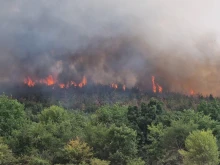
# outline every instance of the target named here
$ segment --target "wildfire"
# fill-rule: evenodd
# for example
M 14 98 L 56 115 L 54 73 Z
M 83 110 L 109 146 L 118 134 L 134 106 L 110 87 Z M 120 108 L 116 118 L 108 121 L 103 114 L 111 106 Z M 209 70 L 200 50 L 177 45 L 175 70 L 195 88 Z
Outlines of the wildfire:
M 126 90 L 126 86 L 124 84 L 123 87 L 122 87 L 124 91 Z
M 83 76 L 83 78 L 81 82 L 80 82 L 78 86 L 81 88 L 87 84 L 87 80 L 85 76 Z
M 36 80 L 34 80 L 29 77 L 25 78 L 24 80 L 24 84 L 25 84 L 30 87 L 32 87 L 36 85 L 37 84 L 44 84 L 48 86 L 57 85 L 61 88 L 69 88 L 71 86 L 79 87 L 81 88 L 87 84 L 87 80 L 85 76 L 84 75 L 82 81 L 78 84 L 73 81 L 67 82 L 66 84 L 64 83 L 58 83 L 58 82 L 55 77 L 54 77 L 51 75 L 50 75 L 44 79 Z
M 118 84 L 112 83 L 111 86 L 112 88 L 117 89 L 118 88 Z
M 152 76 L 152 90 L 155 94 L 158 90 L 159 93 L 162 93 L 163 89 L 162 86 L 161 86 L 157 83 L 156 85 L 155 80 L 155 76 Z
M 191 89 L 190 91 L 190 95 L 194 95 L 195 94 L 194 90 Z
M 51 75 L 50 75 L 44 79 L 40 79 L 38 83 L 38 80 L 37 83 L 49 85 L 48 86 L 54 85 L 56 82 L 55 78 Z
M 29 87 L 33 87 L 35 84 L 35 82 L 30 78 L 28 77 L 24 79 L 24 83 L 28 85 Z
M 65 84 L 61 83 L 63 84 L 59 84 L 60 89 L 61 88 L 64 88 L 65 86 Z
M 163 89 L 159 84 L 157 84 L 159 93 L 162 93 Z

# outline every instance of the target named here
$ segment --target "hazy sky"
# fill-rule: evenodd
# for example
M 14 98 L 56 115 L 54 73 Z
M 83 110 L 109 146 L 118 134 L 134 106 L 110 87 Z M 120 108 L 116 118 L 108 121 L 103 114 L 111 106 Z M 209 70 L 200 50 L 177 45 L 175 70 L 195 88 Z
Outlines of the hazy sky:
M 40 75 L 44 72 L 54 71 L 58 53 L 61 59 L 66 52 L 71 53 L 73 57 L 77 54 L 84 59 L 80 62 L 75 61 L 68 64 L 69 68 L 65 71 L 90 75 L 91 79 L 98 79 L 103 82 L 113 81 L 113 78 L 117 77 L 117 81 L 123 81 L 131 86 L 140 84 L 142 77 L 147 77 L 145 81 L 150 83 L 149 77 L 154 74 L 159 82 L 172 91 L 184 91 L 192 88 L 199 92 L 207 93 L 210 92 L 217 94 L 220 89 L 219 85 L 220 51 L 219 39 L 220 33 L 220 0 L 107 0 L 32 0 L 0 0 L 0 71 L 1 81 L 6 81 L 12 77 L 15 79 L 22 75 L 24 77 L 28 74 Z M 65 68 L 61 65 L 59 69 L 59 74 L 64 72 Z M 82 63 L 88 67 L 80 67 Z M 92 59 L 97 59 L 92 64 Z M 55 51 L 56 59 L 53 55 Z

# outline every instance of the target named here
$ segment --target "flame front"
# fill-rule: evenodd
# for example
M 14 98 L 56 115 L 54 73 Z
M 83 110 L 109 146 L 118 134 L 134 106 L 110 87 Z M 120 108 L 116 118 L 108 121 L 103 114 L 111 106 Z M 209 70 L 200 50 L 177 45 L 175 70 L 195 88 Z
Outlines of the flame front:
M 83 78 L 81 82 L 80 82 L 78 86 L 81 88 L 87 84 L 87 80 L 85 76 L 83 76 Z
M 118 88 L 118 84 L 114 83 L 112 83 L 111 86 L 112 88 L 117 89 Z
M 155 76 L 152 76 L 152 90 L 155 94 L 157 91 L 160 93 L 164 92 L 163 91 L 162 85 L 161 87 L 158 83 L 156 85 L 155 80 Z
M 162 93 L 163 89 L 159 84 L 157 84 L 159 93 Z
M 28 85 L 29 87 L 33 87 L 35 84 L 35 82 L 29 77 L 28 77 L 24 79 L 24 83 Z
M 37 84 L 44 84 L 48 86 L 58 85 L 61 88 L 69 88 L 71 86 L 79 87 L 81 88 L 87 84 L 87 80 L 85 76 L 84 75 L 82 81 L 78 84 L 74 81 L 67 82 L 66 84 L 64 83 L 58 83 L 57 79 L 51 75 L 50 75 L 44 79 L 35 80 L 30 78 L 30 77 L 25 78 L 24 80 L 24 84 L 25 84 L 30 87 L 32 87 L 36 85 Z

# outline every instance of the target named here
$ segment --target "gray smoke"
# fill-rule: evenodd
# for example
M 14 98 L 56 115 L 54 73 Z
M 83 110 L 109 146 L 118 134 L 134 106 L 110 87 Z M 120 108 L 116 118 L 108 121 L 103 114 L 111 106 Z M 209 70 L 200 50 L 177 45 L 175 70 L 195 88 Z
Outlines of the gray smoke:
M 219 34 L 220 36 L 220 10 L 219 12 L 220 2 L 216 0 L 138 0 L 134 1 L 130 0 L 113 0 L 109 1 L 97 0 L 55 0 L 51 1 L 47 0 L 19 0 L 15 1 L 11 0 L 0 0 L 0 82 L 12 81 L 17 83 L 20 82 L 27 76 L 35 78 L 43 78 L 51 74 L 57 77 L 61 83 L 72 79 L 78 81 L 85 75 L 91 81 L 97 83 L 109 84 L 114 82 L 126 84 L 128 87 L 137 86 L 141 88 L 151 88 L 151 76 L 155 75 L 157 83 L 163 86 L 165 91 L 171 91 L 187 93 L 191 90 L 205 94 L 211 93 L 215 95 L 220 95 L 219 79 L 220 59 Z

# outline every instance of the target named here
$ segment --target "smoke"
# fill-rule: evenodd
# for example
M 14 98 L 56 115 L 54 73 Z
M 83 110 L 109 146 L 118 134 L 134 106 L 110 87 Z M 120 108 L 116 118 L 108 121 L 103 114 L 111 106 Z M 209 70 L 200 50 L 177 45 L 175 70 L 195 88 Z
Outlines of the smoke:
M 220 47 L 219 43 L 220 27 L 220 10 L 219 12 L 220 2 L 216 0 L 138 0 L 134 1 L 130 0 L 113 0 L 109 1 L 97 0 L 65 0 L 61 1 L 57 0 L 50 1 L 46 0 L 19 0 L 15 1 L 11 0 L 6 1 L 1 0 L 0 15 L 0 82 L 20 82 L 27 76 L 35 78 L 43 78 L 51 74 L 57 77 L 61 83 L 70 80 L 80 81 L 84 75 L 92 82 L 106 84 L 115 82 L 125 84 L 129 87 L 136 86 L 140 88 L 147 89 L 151 88 L 151 76 L 154 75 L 157 82 L 163 86 L 166 91 L 170 91 L 188 93 L 191 89 L 198 93 L 220 95 L 220 82 L 219 78 L 220 60 Z

